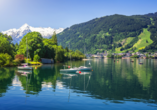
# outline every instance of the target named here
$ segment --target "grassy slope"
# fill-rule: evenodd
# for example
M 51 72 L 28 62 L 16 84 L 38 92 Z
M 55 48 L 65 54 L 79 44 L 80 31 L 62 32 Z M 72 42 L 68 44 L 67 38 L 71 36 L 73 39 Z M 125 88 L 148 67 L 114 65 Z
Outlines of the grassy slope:
M 143 32 L 138 36 L 139 40 L 138 39 L 137 43 L 136 43 L 132 46 L 138 48 L 134 51 L 136 52 L 140 50 L 153 43 L 153 42 L 150 38 L 151 33 L 146 29 L 143 29 Z M 132 41 L 134 37 L 130 37 L 128 38 L 127 39 L 125 43 L 124 43 L 123 47 Z M 115 49 L 115 53 L 122 53 L 126 51 L 127 50 L 120 51 L 121 47 Z M 146 43 L 146 39 L 148 42 L 149 43 Z M 126 49 L 129 50 L 131 49 Z
M 151 33 L 146 29 L 143 29 L 143 32 L 138 36 L 139 38 L 138 42 L 133 45 L 133 47 L 134 47 L 138 48 L 134 51 L 136 52 L 141 49 L 144 48 L 154 42 L 150 39 L 150 37 Z M 146 39 L 148 42 L 149 43 L 146 43 Z
M 125 42 L 122 47 L 124 47 L 128 44 L 134 39 L 134 37 L 129 37 L 125 39 Z M 123 51 L 120 51 L 121 47 L 115 49 L 115 53 L 122 53 Z M 124 51 L 125 51 L 125 50 Z

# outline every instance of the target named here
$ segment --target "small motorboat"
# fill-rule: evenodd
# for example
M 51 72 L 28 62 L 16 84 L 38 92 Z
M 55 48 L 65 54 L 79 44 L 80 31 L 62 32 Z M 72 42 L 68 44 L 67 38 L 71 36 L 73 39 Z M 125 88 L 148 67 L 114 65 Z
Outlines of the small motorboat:
M 69 73 L 69 72 L 73 73 L 77 73 L 75 72 L 78 71 L 78 68 L 72 68 L 68 69 L 60 69 L 60 72 Z
M 32 70 L 33 68 L 27 65 L 23 65 L 25 66 L 18 66 L 18 69 L 27 70 Z
M 77 69 L 80 71 L 91 71 L 93 69 L 91 67 L 81 66 Z

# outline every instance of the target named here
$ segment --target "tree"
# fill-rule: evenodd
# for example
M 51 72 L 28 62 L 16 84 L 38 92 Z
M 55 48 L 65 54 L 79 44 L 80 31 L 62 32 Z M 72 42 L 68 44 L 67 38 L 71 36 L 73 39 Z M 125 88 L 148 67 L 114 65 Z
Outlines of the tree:
M 131 56 L 131 58 L 139 58 L 139 56 L 135 54 L 136 55 Z
M 0 67 L 5 66 L 9 66 L 12 60 L 11 54 L 10 56 L 8 53 L 3 54 L 5 53 L 0 53 Z
M 7 53 L 13 57 L 14 55 L 13 49 L 12 49 L 11 45 L 6 37 L 2 34 L 0 36 L 0 53 Z
M 146 58 L 148 58 L 148 52 L 146 55 Z
M 69 50 L 67 46 L 65 49 L 66 52 L 69 52 Z
M 11 36 L 9 36 L 6 34 L 0 33 L 0 36 L 2 36 L 6 38 L 7 38 L 7 39 L 9 42 L 11 44 L 13 40 Z
M 43 39 L 44 46 L 45 52 L 44 56 L 42 57 L 46 58 L 50 58 L 54 59 L 55 55 L 55 51 L 53 46 L 56 44 L 54 44 L 52 39 Z
M 55 55 L 55 61 L 58 62 L 63 62 L 64 60 L 64 50 L 62 46 L 60 46 L 54 45 Z
M 58 46 L 57 42 L 57 37 L 55 31 L 54 32 L 51 38 L 56 46 L 57 44 Z
M 148 43 L 148 40 L 146 40 L 146 43 Z
M 110 58 L 114 58 L 114 54 L 113 56 L 112 53 L 108 53 L 107 57 Z
M 21 55 L 19 54 L 15 56 L 15 59 L 17 59 L 21 62 L 25 61 L 24 60 L 24 55 Z
M 15 46 L 15 51 L 17 52 L 19 47 L 18 43 L 16 43 Z
M 34 57 L 34 61 L 37 62 L 41 59 L 40 58 L 39 55 L 35 55 Z
M 38 54 L 40 57 L 43 57 L 45 53 L 44 45 L 43 43 L 43 39 L 40 33 L 38 32 L 30 32 L 26 34 L 22 39 L 19 45 L 19 49 L 17 53 L 18 54 L 24 54 L 26 57 L 27 52 L 26 43 L 26 37 L 27 39 L 28 52 L 32 60 L 33 60 L 34 55 Z

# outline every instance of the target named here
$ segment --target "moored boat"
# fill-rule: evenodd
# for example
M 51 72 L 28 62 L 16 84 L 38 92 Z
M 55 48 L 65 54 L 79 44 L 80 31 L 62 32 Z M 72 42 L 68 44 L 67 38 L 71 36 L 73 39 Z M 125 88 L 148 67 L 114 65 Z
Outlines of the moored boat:
M 81 66 L 77 69 L 80 71 L 89 71 L 93 69 L 91 67 Z
M 77 70 L 78 72 L 78 68 L 71 68 L 69 69 L 60 69 L 60 72 L 64 72 L 67 73 L 65 72 L 69 73 L 68 72 L 72 73 L 76 73 Z
M 18 66 L 18 69 L 26 70 L 30 70 L 34 68 L 31 67 L 26 65 L 22 66 Z

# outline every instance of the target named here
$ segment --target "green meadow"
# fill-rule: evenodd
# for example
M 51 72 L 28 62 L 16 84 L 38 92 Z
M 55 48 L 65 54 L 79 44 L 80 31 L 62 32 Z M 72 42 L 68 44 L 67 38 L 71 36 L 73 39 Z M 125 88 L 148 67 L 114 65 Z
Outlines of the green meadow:
M 133 45 L 133 47 L 134 47 L 138 48 L 134 51 L 137 52 L 139 50 L 143 49 L 147 46 L 153 43 L 153 42 L 150 38 L 151 33 L 146 29 L 143 29 L 143 32 L 137 37 L 139 38 L 138 42 Z

